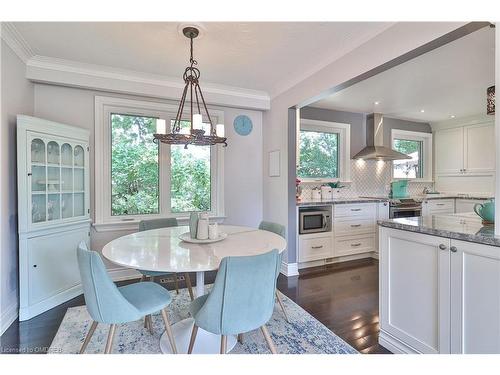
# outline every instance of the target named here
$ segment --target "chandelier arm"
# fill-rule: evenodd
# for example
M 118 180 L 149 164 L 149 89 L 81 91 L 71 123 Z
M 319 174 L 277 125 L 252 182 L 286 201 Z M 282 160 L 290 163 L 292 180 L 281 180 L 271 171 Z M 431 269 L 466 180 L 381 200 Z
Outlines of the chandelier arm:
M 188 83 L 186 83 L 186 84 L 183 91 L 179 105 L 175 120 L 173 127 L 174 128 L 173 132 L 175 132 L 176 127 L 179 126 L 180 126 L 180 122 L 184 105 L 185 99 L 187 93 L 187 89 Z M 180 129 L 176 130 L 179 131 Z
M 198 85 L 200 84 L 196 84 L 197 89 L 198 88 L 202 101 L 203 105 L 209 121 L 211 129 L 211 135 L 214 135 L 215 133 L 214 127 L 208 110 L 206 105 L 202 91 L 200 86 Z
M 196 82 L 195 88 L 196 104 L 197 102 L 198 113 L 200 114 L 202 113 L 200 107 L 199 101 L 197 88 L 198 86 L 198 82 Z
M 192 81 L 189 82 L 190 86 L 190 118 L 191 134 L 193 134 L 193 128 L 194 130 L 193 123 L 193 85 Z M 192 42 L 192 37 L 191 40 Z

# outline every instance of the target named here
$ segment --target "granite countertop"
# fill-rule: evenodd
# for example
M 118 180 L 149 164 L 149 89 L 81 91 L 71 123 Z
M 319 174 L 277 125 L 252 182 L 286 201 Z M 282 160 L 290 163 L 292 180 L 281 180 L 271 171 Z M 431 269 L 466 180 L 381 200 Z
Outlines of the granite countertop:
M 440 193 L 438 194 L 432 194 L 420 195 L 410 196 L 413 198 L 418 199 L 423 201 L 427 200 L 440 199 L 477 199 L 482 200 L 493 199 L 494 197 L 493 195 L 471 194 L 462 194 L 456 193 L 458 194 L 448 193 Z
M 349 198 L 342 198 L 335 198 L 328 200 L 311 200 L 295 202 L 297 206 L 318 206 L 322 205 L 341 204 L 364 203 L 375 203 L 387 201 L 389 200 L 385 198 L 363 198 L 359 197 Z
M 481 219 L 474 213 L 462 213 L 458 214 L 436 215 L 419 217 L 403 218 L 384 220 L 378 220 L 380 226 L 391 228 L 426 234 L 465 241 L 478 243 L 500 247 L 500 236 L 494 236 L 494 225 L 483 225 Z

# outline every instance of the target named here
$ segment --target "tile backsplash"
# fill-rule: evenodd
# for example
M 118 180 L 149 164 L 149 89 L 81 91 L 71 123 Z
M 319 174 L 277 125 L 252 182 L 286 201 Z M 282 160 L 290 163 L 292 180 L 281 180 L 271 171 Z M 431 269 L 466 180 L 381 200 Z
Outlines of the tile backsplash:
M 388 196 L 390 189 L 390 183 L 392 179 L 391 169 L 392 163 L 387 161 L 369 160 L 350 160 L 351 172 L 351 183 L 344 183 L 345 187 L 336 190 L 334 196 L 339 197 L 377 196 Z M 421 195 L 425 187 L 432 189 L 433 183 L 417 182 L 409 182 L 408 187 L 410 195 Z M 301 197 L 310 197 L 310 190 L 322 184 L 316 183 L 302 183 L 301 185 L 303 192 Z

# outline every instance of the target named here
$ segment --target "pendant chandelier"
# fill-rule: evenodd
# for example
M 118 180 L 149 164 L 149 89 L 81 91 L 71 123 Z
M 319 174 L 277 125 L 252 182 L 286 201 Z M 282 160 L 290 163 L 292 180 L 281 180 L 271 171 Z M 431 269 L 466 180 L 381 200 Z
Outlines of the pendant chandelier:
M 207 108 L 199 82 L 200 74 L 200 70 L 196 68 L 197 62 L 193 57 L 193 39 L 199 35 L 199 30 L 194 27 L 187 27 L 183 29 L 183 34 L 190 39 L 190 65 L 184 70 L 183 79 L 185 84 L 176 117 L 171 129 L 171 133 L 166 133 L 166 125 L 164 121 L 160 120 L 157 121 L 157 129 L 154 135 L 154 141 L 169 144 L 184 144 L 186 149 L 189 145 L 209 146 L 219 144 L 227 146 L 226 137 L 224 137 L 224 125 L 220 124 L 214 125 Z M 181 123 L 187 95 L 189 95 L 190 119 L 190 130 L 182 129 Z M 205 130 L 202 115 L 202 110 L 204 110 L 210 129 L 205 129 L 208 131 L 207 135 Z

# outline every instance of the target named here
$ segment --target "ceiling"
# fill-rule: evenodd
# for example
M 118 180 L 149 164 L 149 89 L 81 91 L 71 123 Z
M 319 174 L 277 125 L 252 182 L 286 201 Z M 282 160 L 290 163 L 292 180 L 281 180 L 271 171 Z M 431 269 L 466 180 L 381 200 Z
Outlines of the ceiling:
M 416 121 L 434 122 L 448 120 L 453 116 L 457 118 L 486 113 L 486 88 L 495 84 L 495 29 L 486 27 L 453 42 L 349 87 L 311 105 L 315 107 L 365 113 L 378 112 L 390 117 Z
M 385 22 L 296 22 L 246 23 L 209 22 L 201 24 L 203 36 L 195 40 L 195 58 L 202 73 L 201 81 L 230 86 L 264 91 L 274 96 L 367 41 L 394 24 Z M 72 23 L 40 22 L 19 22 L 13 24 L 35 54 L 43 56 L 173 77 L 180 77 L 188 61 L 189 42 L 180 32 L 180 23 L 164 22 L 76 22 Z

